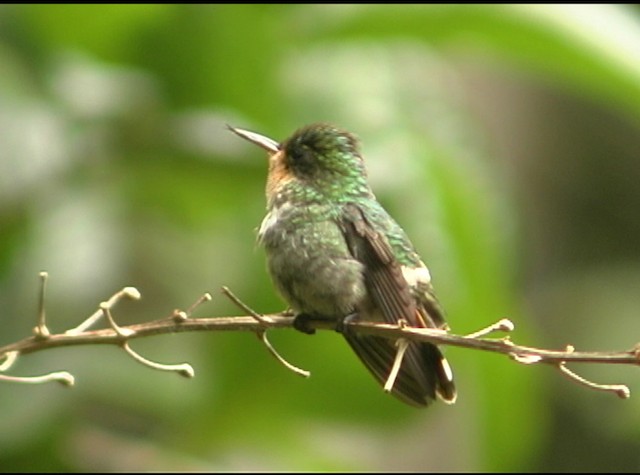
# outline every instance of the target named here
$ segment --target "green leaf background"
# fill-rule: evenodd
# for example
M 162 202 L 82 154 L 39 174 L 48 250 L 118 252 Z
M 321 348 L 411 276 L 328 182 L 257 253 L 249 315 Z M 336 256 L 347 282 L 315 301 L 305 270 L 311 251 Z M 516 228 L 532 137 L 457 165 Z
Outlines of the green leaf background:
M 159 318 L 211 291 L 215 300 L 198 310 L 199 316 L 230 315 L 240 312 L 217 291 L 224 284 L 261 312 L 283 309 L 265 271 L 263 253 L 255 244 L 255 229 L 263 216 L 266 164 L 262 153 L 226 131 L 226 122 L 281 139 L 303 124 L 329 120 L 359 135 L 376 195 L 407 231 L 427 263 L 454 332 L 467 334 L 508 315 L 516 325 L 513 340 L 536 347 L 623 350 L 640 341 L 637 313 L 640 306 L 640 186 L 640 11 L 633 5 L 438 5 L 367 6 L 351 5 L 0 5 L 0 345 L 27 336 L 35 322 L 39 270 L 50 272 L 47 309 L 51 329 L 59 332 L 76 325 L 112 293 L 130 284 L 142 291 L 142 301 L 119 304 L 115 317 L 124 324 Z M 115 348 L 80 347 L 54 350 L 22 357 L 11 374 L 29 375 L 64 369 L 76 375 L 76 387 L 1 385 L 0 466 L 4 471 L 291 470 L 320 471 L 637 471 L 640 467 L 639 377 L 634 368 L 598 366 L 573 368 L 595 381 L 628 383 L 633 397 L 626 401 L 573 384 L 549 367 L 523 366 L 497 355 L 447 347 L 460 390 L 457 404 L 416 411 L 382 392 L 339 336 L 326 331 L 312 337 L 287 330 L 271 332 L 271 341 L 287 359 L 313 373 L 306 381 L 281 367 L 251 334 L 177 334 L 135 341 L 135 349 L 161 362 L 191 362 L 197 374 L 192 381 L 143 368 Z

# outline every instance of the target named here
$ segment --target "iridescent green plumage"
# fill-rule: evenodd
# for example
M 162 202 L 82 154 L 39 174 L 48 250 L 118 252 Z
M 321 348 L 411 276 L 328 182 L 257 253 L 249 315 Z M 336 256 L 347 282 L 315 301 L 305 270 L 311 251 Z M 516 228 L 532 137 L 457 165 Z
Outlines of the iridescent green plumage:
M 278 290 L 293 309 L 306 318 L 319 318 L 339 321 L 349 316 L 363 320 L 396 323 L 401 320 L 418 327 L 447 328 L 442 311 L 434 295 L 428 271 L 405 233 L 377 201 L 367 182 L 365 166 L 354 135 L 327 124 L 315 124 L 300 129 L 281 144 L 255 134 L 233 129 L 238 134 L 270 151 L 270 164 L 267 188 L 267 213 L 257 235 L 266 251 L 269 271 Z M 408 347 L 392 393 L 410 405 L 425 406 L 438 395 L 447 402 L 454 402 L 456 394 L 449 365 L 434 344 L 412 342 Z M 385 384 L 396 354 L 394 341 L 345 331 L 344 336 L 360 358 L 381 384 Z

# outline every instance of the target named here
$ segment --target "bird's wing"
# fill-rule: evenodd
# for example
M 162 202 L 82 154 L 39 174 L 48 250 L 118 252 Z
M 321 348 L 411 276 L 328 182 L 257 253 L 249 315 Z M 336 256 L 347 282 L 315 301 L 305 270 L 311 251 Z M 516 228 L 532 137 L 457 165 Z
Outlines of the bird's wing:
M 396 324 L 403 318 L 409 326 L 420 327 L 434 327 L 433 321 L 424 318 L 425 310 L 421 304 L 419 309 L 416 301 L 402 271 L 402 267 L 396 258 L 386 236 L 373 228 L 362 208 L 355 204 L 349 204 L 344 207 L 341 225 L 346 242 L 353 257 L 365 265 L 364 275 L 366 287 L 373 304 L 385 323 Z M 453 402 L 455 398 L 455 390 L 449 366 L 437 347 L 433 344 L 411 342 L 405 353 L 403 363 L 393 388 L 393 393 L 406 402 L 416 405 L 426 406 L 438 393 L 445 401 Z M 378 337 L 350 334 L 346 332 L 345 337 L 354 350 L 380 383 L 384 384 L 388 376 L 394 361 L 396 352 L 394 341 Z
M 381 311 L 384 321 L 391 324 L 396 323 L 401 319 L 405 319 L 408 324 L 414 326 L 423 326 L 416 319 L 416 304 L 398 261 L 394 255 L 385 235 L 375 230 L 367 220 L 364 213 L 357 205 L 350 204 L 345 207 L 343 226 L 343 232 L 352 255 L 365 265 L 365 277 L 368 289 L 375 304 Z

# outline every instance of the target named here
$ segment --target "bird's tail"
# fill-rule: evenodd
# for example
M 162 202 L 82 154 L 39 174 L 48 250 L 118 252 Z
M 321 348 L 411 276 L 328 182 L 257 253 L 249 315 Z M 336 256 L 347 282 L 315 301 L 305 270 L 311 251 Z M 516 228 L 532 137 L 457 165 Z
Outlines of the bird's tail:
M 392 394 L 404 402 L 413 406 L 424 407 L 430 404 L 437 397 L 449 404 L 454 403 L 457 395 L 450 366 L 438 347 L 434 344 L 421 342 L 409 342 L 403 358 L 402 364 L 392 388 Z M 363 335 L 345 332 L 344 336 L 357 355 L 374 376 L 379 383 L 384 386 L 389 376 L 396 357 L 397 349 L 393 340 L 375 336 Z

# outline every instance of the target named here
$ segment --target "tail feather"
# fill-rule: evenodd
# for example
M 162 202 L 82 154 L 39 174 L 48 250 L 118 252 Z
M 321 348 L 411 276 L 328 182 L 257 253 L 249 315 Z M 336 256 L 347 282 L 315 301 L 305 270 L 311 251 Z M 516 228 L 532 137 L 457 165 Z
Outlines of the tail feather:
M 448 404 L 456 403 L 457 393 L 454 382 L 453 373 L 447 360 L 437 346 L 429 343 L 421 343 L 421 349 L 424 360 L 428 362 L 429 367 L 436 373 L 436 394 L 442 401 Z
M 456 393 L 451 370 L 448 363 L 438 348 L 430 343 L 424 343 L 410 342 L 404 355 L 403 361 L 392 389 L 392 394 L 407 404 L 419 407 L 427 407 L 437 397 L 448 403 L 455 403 Z M 386 383 L 395 359 L 397 350 L 393 341 L 385 338 L 344 333 L 345 338 L 357 355 L 382 386 Z

